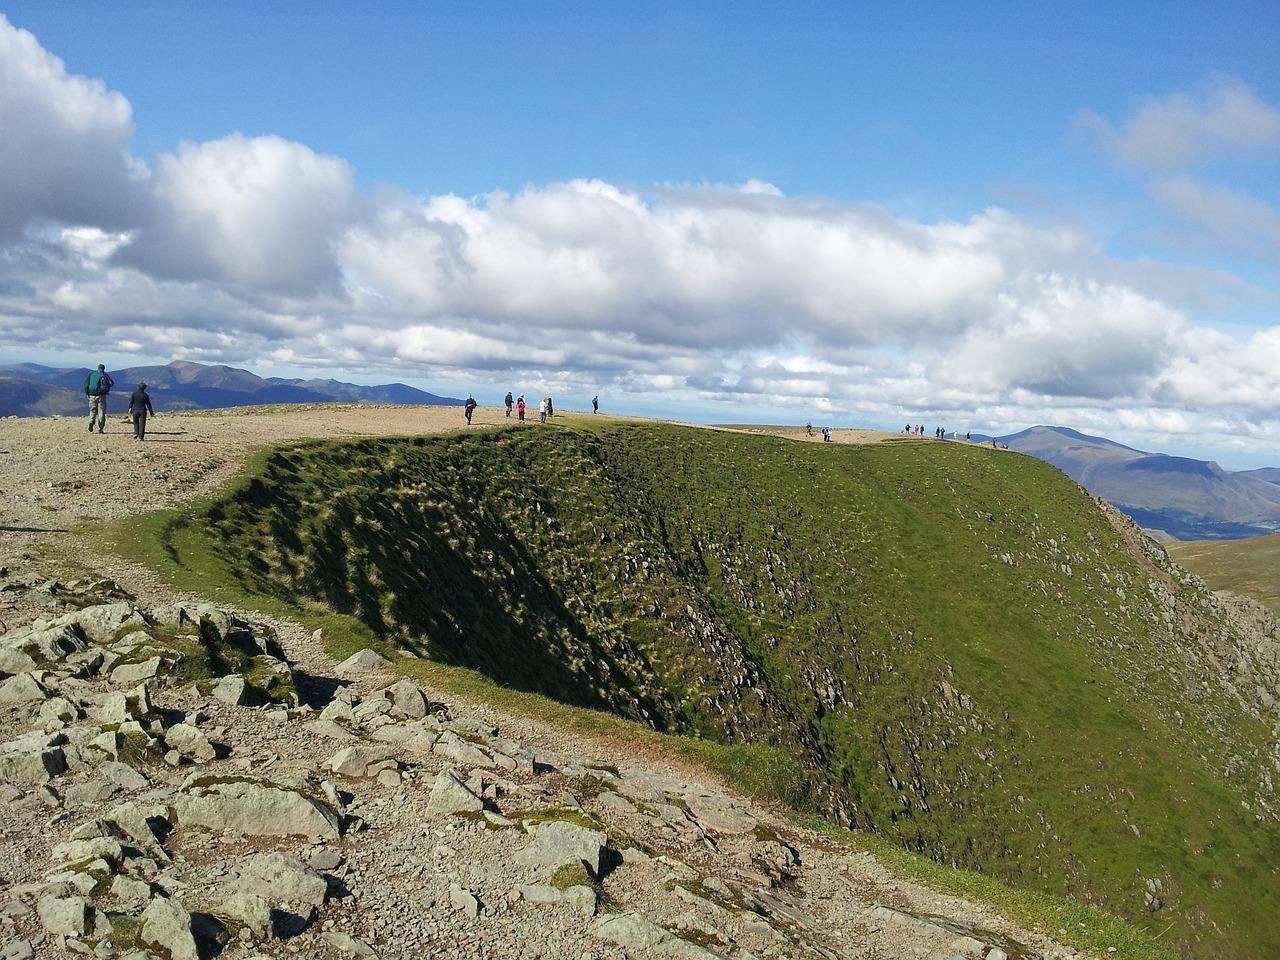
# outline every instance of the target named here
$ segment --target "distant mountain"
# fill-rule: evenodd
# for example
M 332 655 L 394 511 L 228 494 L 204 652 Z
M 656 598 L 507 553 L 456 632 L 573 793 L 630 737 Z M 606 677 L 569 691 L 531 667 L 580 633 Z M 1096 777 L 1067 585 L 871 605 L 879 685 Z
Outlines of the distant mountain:
M 1236 473 L 1223 470 L 1217 463 L 1140 451 L 1105 438 L 1090 436 L 1066 427 L 1038 426 L 996 439 L 1010 448 L 1052 463 L 1094 495 L 1103 497 L 1131 515 L 1140 525 L 1178 539 L 1233 539 L 1264 535 L 1280 531 L 1280 481 L 1280 470 L 1272 468 Z
M 1238 475 L 1253 477 L 1274 484 L 1280 484 L 1280 468 L 1268 467 L 1245 471 L 1241 471 Z
M 109 371 L 117 386 L 108 403 L 111 413 L 124 411 L 129 393 L 137 382 L 146 382 L 158 408 L 171 410 L 231 407 L 265 404 L 335 402 L 462 405 L 462 399 L 438 396 L 400 383 L 363 386 L 327 379 L 261 378 L 249 371 L 222 365 L 208 365 L 185 361 L 175 361 L 166 365 L 142 366 Z M 0 366 L 0 416 L 78 415 L 85 412 L 83 384 L 90 368 L 55 368 L 29 363 Z

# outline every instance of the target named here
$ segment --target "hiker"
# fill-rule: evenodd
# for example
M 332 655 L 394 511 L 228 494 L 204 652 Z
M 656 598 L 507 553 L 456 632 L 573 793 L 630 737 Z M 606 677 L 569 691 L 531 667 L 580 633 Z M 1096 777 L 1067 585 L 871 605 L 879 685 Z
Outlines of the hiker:
M 86 377 L 83 390 L 88 398 L 90 417 L 88 431 L 93 432 L 96 420 L 98 427 L 98 432 L 103 434 L 106 421 L 107 403 L 107 398 L 114 384 L 112 379 L 105 371 L 105 365 L 100 363 L 95 371 L 91 371 Z
M 811 422 L 806 422 L 805 427 L 805 432 L 807 437 L 812 437 L 812 427 Z
M 549 398 L 542 398 L 539 403 L 539 411 L 540 423 L 545 425 L 549 410 Z
M 967 431 L 966 434 L 966 440 L 967 442 L 971 442 L 972 438 L 971 437 L 971 431 Z
M 554 417 L 553 408 L 553 403 L 552 399 L 549 395 L 546 399 L 546 413 L 547 417 Z
M 995 437 L 992 437 L 991 442 L 991 444 L 993 448 L 997 448 L 997 442 Z
M 130 395 L 128 411 L 133 421 L 134 433 L 134 439 L 141 441 L 145 440 L 146 424 L 148 415 L 154 416 L 155 412 L 145 382 L 137 383 L 137 389 Z
M 523 394 L 519 396 L 516 405 L 518 422 L 522 424 L 525 422 L 526 402 Z
M 508 391 L 505 397 L 506 418 L 510 418 L 512 412 L 514 401 L 513 396 L 511 391 Z
M 478 405 L 474 399 L 471 393 L 469 393 L 464 405 L 464 412 L 467 424 L 470 426 L 472 422 L 472 417 L 475 410 Z
M 824 426 L 822 429 L 823 442 L 831 442 L 830 427 Z
M 598 414 L 599 404 L 599 400 L 598 395 L 594 395 L 592 400 L 593 414 Z

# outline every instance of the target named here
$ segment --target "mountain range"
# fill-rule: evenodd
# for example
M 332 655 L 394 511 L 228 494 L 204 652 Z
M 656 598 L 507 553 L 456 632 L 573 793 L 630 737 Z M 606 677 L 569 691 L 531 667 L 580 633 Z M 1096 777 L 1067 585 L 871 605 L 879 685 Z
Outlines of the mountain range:
M 117 385 L 108 403 L 112 413 L 125 410 L 128 396 L 136 383 L 145 382 L 158 408 L 171 410 L 245 406 L 249 405 L 328 402 L 461 405 L 462 399 L 439 396 L 399 383 L 365 386 L 328 379 L 262 378 L 246 370 L 223 365 L 209 365 L 186 361 L 175 361 L 166 365 L 140 366 L 108 371 Z M 80 415 L 86 411 L 83 382 L 90 368 L 57 368 L 31 363 L 0 366 L 0 416 Z
M 1066 427 L 1041 425 L 995 439 L 1011 448 L 1053 464 L 1095 496 L 1102 497 L 1133 517 L 1143 528 L 1176 540 L 1233 539 L 1266 535 L 1280 531 L 1280 468 L 1267 468 L 1238 472 L 1225 471 L 1215 462 L 1141 451 L 1105 438 L 1087 435 Z

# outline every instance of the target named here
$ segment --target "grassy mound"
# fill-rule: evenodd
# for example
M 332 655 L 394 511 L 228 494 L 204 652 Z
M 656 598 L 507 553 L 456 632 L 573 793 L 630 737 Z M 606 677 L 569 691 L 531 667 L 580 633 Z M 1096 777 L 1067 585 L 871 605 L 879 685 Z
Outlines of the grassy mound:
M 361 624 L 352 642 L 374 637 L 454 668 L 471 668 L 502 684 L 746 751 L 720 757 L 745 780 L 760 757 L 780 795 L 944 864 L 979 872 L 1021 889 L 1063 895 L 1131 918 L 1198 956 L 1266 957 L 1280 954 L 1280 929 L 1270 921 L 1280 904 L 1280 831 L 1270 813 L 1270 728 L 1227 693 L 1196 639 L 1212 622 L 1177 630 L 1151 563 L 1128 547 L 1086 495 L 1051 467 L 1029 458 L 947 443 L 905 441 L 862 447 L 832 447 L 657 425 L 602 425 L 594 428 L 505 431 L 464 437 L 308 443 L 265 454 L 228 494 L 190 514 L 149 519 L 129 532 L 162 568 L 262 603 L 345 614 Z

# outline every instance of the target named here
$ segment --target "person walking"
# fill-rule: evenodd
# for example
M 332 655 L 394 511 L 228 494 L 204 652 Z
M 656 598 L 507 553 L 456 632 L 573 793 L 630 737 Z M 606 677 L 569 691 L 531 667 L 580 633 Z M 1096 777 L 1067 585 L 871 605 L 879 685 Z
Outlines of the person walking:
M 516 403 L 518 422 L 522 424 L 525 422 L 526 402 L 523 394 L 519 396 L 519 397 Z
M 112 379 L 105 371 L 105 365 L 100 363 L 95 371 L 91 371 L 86 377 L 84 384 L 84 391 L 88 401 L 90 416 L 88 431 L 93 432 L 96 421 L 99 434 L 103 433 L 105 428 L 107 407 L 107 398 L 114 384 Z
M 594 395 L 592 400 L 593 414 L 598 414 L 599 406 L 599 400 L 598 395 Z
M 511 391 L 508 391 L 505 397 L 506 418 L 510 418 L 511 417 L 514 401 L 513 396 Z
M 155 412 L 145 382 L 137 383 L 137 389 L 130 395 L 128 411 L 133 421 L 134 433 L 134 439 L 141 441 L 145 439 L 146 426 L 148 415 L 154 416 Z
M 469 393 L 464 405 L 464 413 L 468 427 L 472 422 L 472 417 L 477 405 L 471 393 Z
M 545 424 L 546 422 L 549 411 L 549 398 L 542 398 L 539 403 L 539 415 L 541 424 Z
M 812 426 L 811 422 L 806 422 L 805 427 L 805 432 L 807 437 L 812 437 Z
M 548 418 L 552 417 L 554 416 L 553 409 L 553 402 L 552 397 L 548 396 L 546 399 L 546 414 Z
M 828 426 L 823 426 L 822 430 L 823 442 L 831 442 L 830 429 Z

